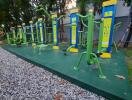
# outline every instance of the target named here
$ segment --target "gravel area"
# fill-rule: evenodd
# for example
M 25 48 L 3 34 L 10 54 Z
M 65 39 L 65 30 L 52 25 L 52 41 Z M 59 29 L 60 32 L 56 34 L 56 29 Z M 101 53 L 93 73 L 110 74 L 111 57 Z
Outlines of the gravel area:
M 0 49 L 0 100 L 105 100 L 104 98 L 95 94 L 85 90 L 63 79 L 41 68 L 25 61 L 12 54 L 1 48 Z

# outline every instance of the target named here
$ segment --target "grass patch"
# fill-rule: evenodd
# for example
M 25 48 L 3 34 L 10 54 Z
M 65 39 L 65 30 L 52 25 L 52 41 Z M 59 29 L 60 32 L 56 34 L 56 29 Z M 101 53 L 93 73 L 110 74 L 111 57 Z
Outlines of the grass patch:
M 132 48 L 127 48 L 126 50 L 125 48 L 126 60 L 128 68 L 129 80 L 130 78 L 131 85 L 132 87 Z

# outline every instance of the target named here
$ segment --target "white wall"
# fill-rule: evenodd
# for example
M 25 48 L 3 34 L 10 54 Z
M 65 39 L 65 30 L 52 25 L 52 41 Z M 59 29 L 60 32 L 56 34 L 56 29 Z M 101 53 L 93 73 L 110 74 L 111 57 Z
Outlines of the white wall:
M 118 1 L 116 13 L 116 17 L 119 17 L 128 16 L 129 14 L 130 7 L 124 6 L 123 3 L 124 5 L 124 1 L 120 0 L 121 1 Z
M 67 9 L 70 9 L 76 7 L 76 0 L 71 0 L 70 2 L 68 1 L 67 0 L 66 5 Z

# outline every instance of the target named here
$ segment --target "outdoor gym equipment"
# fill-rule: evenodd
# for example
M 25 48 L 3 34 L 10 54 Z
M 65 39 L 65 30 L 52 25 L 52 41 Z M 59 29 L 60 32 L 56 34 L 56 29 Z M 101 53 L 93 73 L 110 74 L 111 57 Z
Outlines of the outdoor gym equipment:
M 11 27 L 11 34 L 7 33 L 6 32 L 7 40 L 8 44 L 16 45 L 16 36 L 15 27 Z
M 71 24 L 70 31 L 70 46 L 69 51 L 72 52 L 78 52 L 78 38 L 79 34 L 78 36 L 79 26 L 78 25 L 79 21 L 79 17 L 77 13 L 80 11 L 76 8 L 74 9 L 69 10 L 70 12 L 70 26 Z
M 70 18 L 70 46 L 67 50 L 67 51 L 74 52 L 78 52 L 78 26 L 79 18 L 77 14 L 78 13 L 78 9 L 71 9 L 70 12 L 69 16 Z M 57 13 L 53 13 L 52 16 L 52 22 L 53 36 L 53 49 L 59 49 L 58 43 L 59 45 L 58 41 L 59 43 L 58 36 L 58 22 L 60 19 L 64 17 L 64 15 L 63 15 L 58 18 L 57 17 Z
M 87 37 L 87 48 L 86 52 L 83 52 L 79 61 L 75 67 L 74 65 L 74 69 L 77 70 L 79 69 L 79 66 L 83 56 L 84 56 L 85 53 L 86 55 L 87 62 L 89 65 L 93 64 L 97 64 L 99 71 L 99 77 L 103 79 L 107 78 L 106 77 L 103 73 L 98 59 L 96 54 L 94 53 L 93 52 L 93 39 L 94 29 L 94 25 L 95 21 L 94 20 L 93 9 L 90 9 L 88 13 L 88 15 L 84 16 L 83 16 L 79 14 L 78 14 L 82 21 L 84 26 L 88 28 Z M 87 18 L 88 20 L 88 26 L 83 22 L 82 18 Z
M 24 35 L 23 33 L 24 37 L 23 35 L 24 38 L 24 41 L 32 44 L 32 46 L 35 45 L 35 40 L 34 33 L 35 35 L 34 30 L 33 21 L 29 21 L 29 24 L 31 25 L 27 26 L 26 26 L 24 22 L 22 25 L 23 31 Z
M 37 47 L 39 47 L 39 51 L 41 54 L 41 50 L 46 47 L 47 47 L 46 42 L 46 34 L 47 36 L 46 31 L 46 27 L 44 23 L 42 18 L 39 18 L 36 24 L 36 29 L 37 35 L 38 43 Z
M 99 60 L 98 61 L 97 54 L 93 53 L 93 39 L 94 27 L 94 23 L 100 23 L 99 41 L 98 46 L 98 52 L 96 53 L 100 53 L 100 57 L 105 58 L 111 58 L 110 49 L 111 51 L 112 35 L 114 27 L 114 20 L 115 10 L 115 6 L 117 2 L 116 0 L 111 1 L 107 1 L 103 3 L 103 16 L 100 22 L 98 22 L 94 20 L 93 11 L 94 10 L 90 9 L 88 15 L 85 16 L 79 15 L 80 16 L 84 26 L 88 28 L 87 37 L 87 51 L 82 53 L 81 57 L 77 65 L 77 66 L 74 67 L 75 70 L 78 69 L 79 65 L 84 54 L 86 54 L 87 62 L 89 64 L 97 64 L 99 69 L 99 77 L 104 79 L 106 78 L 102 71 Z M 88 18 L 88 26 L 83 22 L 82 18 Z
M 16 35 L 15 28 L 13 27 L 10 29 L 12 30 L 13 40 L 13 44 L 16 44 Z
M 58 42 L 59 42 L 58 39 L 58 24 L 57 13 L 52 13 L 52 26 L 53 40 L 53 49 L 59 49 Z
M 22 27 L 23 31 L 24 42 L 27 43 L 27 41 L 26 30 L 25 23 L 22 23 Z
M 45 20 L 44 22 L 43 18 L 38 18 L 38 20 L 35 24 L 36 28 L 36 37 L 38 44 L 45 44 L 45 45 L 51 42 L 52 41 L 51 36 L 51 30 L 49 30 L 53 27 L 46 27 Z
M 37 25 L 38 39 L 40 44 L 46 43 L 46 41 L 45 38 L 46 40 L 45 34 L 46 36 L 45 28 L 45 24 L 44 26 L 43 19 L 41 18 L 39 18 L 37 24 Z
M 23 27 L 22 30 L 22 37 L 23 43 L 21 43 L 26 45 L 27 43 L 26 32 L 25 34 Z
M 53 27 L 49 27 L 45 26 L 48 25 L 45 23 L 51 20 L 50 15 L 43 7 L 43 5 L 39 5 L 36 7 L 36 11 L 39 12 L 41 12 L 43 14 L 44 20 L 41 18 L 39 18 L 37 23 L 36 24 L 37 38 L 39 41 L 40 42 L 45 44 L 50 43 L 52 42 L 51 35 L 52 35 L 50 31 L 48 30 L 52 28 Z M 45 19 L 45 15 L 47 18 L 48 19 Z
M 7 34 L 9 33 L 6 34 L 7 38 L 7 40 L 8 44 L 15 45 L 27 44 L 26 39 L 26 35 L 24 31 L 23 30 L 22 26 L 20 25 L 18 25 L 17 28 L 17 32 L 15 31 L 15 27 L 11 27 L 11 33 Z
M 33 27 L 34 29 L 33 25 L 33 21 L 29 21 L 30 25 L 31 34 L 32 46 L 35 46 L 36 45 L 35 42 L 34 32 Z
M 18 45 L 23 44 L 27 44 L 26 41 L 26 34 L 24 33 L 21 25 L 18 25 L 17 28 L 17 36 L 16 40 Z
M 99 38 L 98 53 L 102 53 L 101 57 L 104 58 L 111 58 L 111 54 L 112 50 L 111 51 L 112 43 L 112 38 L 114 30 L 114 24 L 116 9 L 117 0 L 112 0 L 104 2 L 103 1 L 102 7 L 103 5 L 102 16 L 103 23 L 101 23 L 100 28 L 101 26 L 100 31 Z
M 44 43 L 43 34 L 44 34 L 43 30 L 43 26 L 42 19 L 39 18 L 35 25 L 34 25 L 32 20 L 30 21 L 29 22 L 30 25 L 29 26 L 25 26 L 25 23 L 23 23 L 22 27 L 23 25 L 23 32 L 26 34 L 31 36 L 30 37 L 31 43 L 33 47 L 37 44 L 35 43 L 42 44 Z M 35 30 L 34 29 L 36 29 L 36 33 Z M 29 36 L 28 36 L 28 37 L 29 37 Z
M 24 23 L 22 23 L 23 32 L 25 35 L 25 39 L 26 37 L 25 41 L 29 43 L 30 43 L 31 38 L 29 38 L 30 36 L 28 35 L 31 35 L 31 31 L 30 26 L 26 26 L 26 24 Z

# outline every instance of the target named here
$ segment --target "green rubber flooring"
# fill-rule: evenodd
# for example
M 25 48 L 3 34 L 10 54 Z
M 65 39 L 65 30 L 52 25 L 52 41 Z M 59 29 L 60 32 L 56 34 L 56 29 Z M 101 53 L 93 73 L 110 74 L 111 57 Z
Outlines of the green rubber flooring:
M 101 95 L 106 98 L 113 100 L 122 100 L 120 99 L 128 100 L 132 100 L 132 93 L 129 80 L 128 79 L 128 74 L 127 67 L 125 61 L 125 56 L 123 51 L 119 51 L 118 53 L 114 52 L 113 51 L 112 59 L 100 59 L 101 65 L 104 73 L 107 78 L 105 79 L 100 79 L 98 69 L 94 66 L 96 65 L 87 65 L 86 60 L 86 56 L 84 56 L 81 62 L 79 71 L 75 70 L 74 71 L 74 67 L 80 59 L 81 53 L 77 53 L 71 54 L 73 53 L 67 53 L 67 55 L 64 55 L 64 52 L 60 50 L 52 50 L 52 48 L 51 47 L 47 47 L 45 48 L 40 52 L 39 53 L 38 49 L 33 49 L 33 48 L 29 46 L 30 47 L 21 46 L 23 47 L 15 47 L 7 45 L 6 44 L 3 48 L 12 53 L 26 60 L 43 68 L 77 85 L 81 87 L 97 94 Z M 125 77 L 125 79 L 121 79 L 115 76 L 117 75 L 121 75 Z

